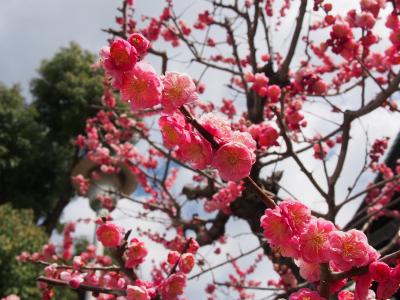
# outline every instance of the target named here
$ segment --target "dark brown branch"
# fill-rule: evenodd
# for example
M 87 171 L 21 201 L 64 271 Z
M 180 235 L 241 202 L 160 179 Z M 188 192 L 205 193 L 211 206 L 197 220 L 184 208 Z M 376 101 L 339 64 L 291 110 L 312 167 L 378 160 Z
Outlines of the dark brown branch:
M 113 289 L 104 288 L 85 284 L 81 284 L 77 289 L 78 290 L 85 291 L 89 291 L 97 293 L 101 293 L 113 295 L 118 296 L 126 296 L 126 292 L 125 290 Z M 68 282 L 62 280 L 44 277 L 45 276 L 41 276 L 37 278 L 38 283 L 39 282 L 43 282 L 53 286 L 70 287 L 69 286 Z
M 292 157 L 300 168 L 300 169 L 306 176 L 313 185 L 322 196 L 326 199 L 328 198 L 328 197 L 327 193 L 323 190 L 315 179 L 313 175 L 309 172 L 295 152 L 293 148 L 292 142 L 287 134 L 287 130 L 286 126 L 284 122 L 277 111 L 275 111 L 275 112 L 280 130 L 283 138 L 286 144 L 287 149 L 287 153 Z
M 281 291 L 284 289 L 280 288 L 260 287 L 258 286 L 248 286 L 240 285 L 233 283 L 225 282 L 227 283 L 219 282 L 213 282 L 215 285 L 229 287 L 237 289 L 255 290 L 274 291 Z
M 321 272 L 320 281 L 320 287 L 319 294 L 326 299 L 330 298 L 329 297 L 330 287 L 331 277 L 331 273 L 329 268 L 329 264 L 325 263 L 321 264 L 320 265 Z
M 121 269 L 122 272 L 124 273 L 134 282 L 138 277 L 137 275 L 132 268 L 129 268 L 125 267 L 125 262 L 123 258 L 123 256 L 128 244 L 128 239 L 131 232 L 131 230 L 129 230 L 125 235 L 122 243 L 118 248 L 113 251 L 113 255 Z
M 206 139 L 211 145 L 214 150 L 215 148 L 215 150 L 219 148 L 219 144 L 215 141 L 214 137 L 194 118 L 184 105 L 183 104 L 180 108 L 181 113 L 185 116 L 186 120 Z
M 197 227 L 196 231 L 197 235 L 196 241 L 198 242 L 200 246 L 207 245 L 212 243 L 219 238 L 225 234 L 225 226 L 228 221 L 230 218 L 230 216 L 220 211 L 217 215 L 212 222 L 212 226 L 208 229 L 207 230 L 206 226 Z
M 273 199 L 274 195 L 268 191 L 267 191 L 263 189 L 249 176 L 245 178 L 245 181 L 250 184 L 250 185 L 256 193 L 261 199 L 268 208 L 274 208 L 276 205 L 275 201 Z
M 166 52 L 165 51 L 161 51 L 151 48 L 147 50 L 149 53 L 154 55 L 157 56 L 161 57 L 162 60 L 161 71 L 162 74 L 165 74 L 167 70 L 168 57 Z
M 301 0 L 298 17 L 297 17 L 295 30 L 289 48 L 288 52 L 284 61 L 279 71 L 279 74 L 281 78 L 286 78 L 288 75 L 289 67 L 292 60 L 293 59 L 300 35 L 305 14 L 307 5 L 307 0 Z

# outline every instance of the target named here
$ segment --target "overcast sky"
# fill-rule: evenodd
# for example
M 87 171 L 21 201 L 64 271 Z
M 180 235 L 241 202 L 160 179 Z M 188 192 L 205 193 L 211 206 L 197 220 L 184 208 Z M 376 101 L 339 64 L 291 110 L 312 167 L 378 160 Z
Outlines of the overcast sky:
M 62 46 L 68 46 L 70 41 L 76 41 L 83 47 L 97 53 L 100 47 L 106 43 L 107 35 L 100 30 L 113 24 L 116 8 L 120 2 L 116 0 L 19 0 L 6 1 L 0 0 L 0 81 L 8 85 L 18 83 L 22 85 L 24 96 L 28 95 L 30 79 L 35 76 L 35 71 L 38 67 L 42 59 L 49 58 Z

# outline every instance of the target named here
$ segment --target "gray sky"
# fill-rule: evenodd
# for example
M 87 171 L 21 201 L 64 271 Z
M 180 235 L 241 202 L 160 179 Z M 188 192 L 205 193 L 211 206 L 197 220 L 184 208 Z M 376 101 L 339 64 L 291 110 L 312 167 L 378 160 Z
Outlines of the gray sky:
M 97 53 L 101 46 L 105 44 L 107 35 L 100 30 L 114 24 L 114 18 L 119 1 L 113 0 L 16 0 L 8 1 L 0 0 L 0 81 L 8 85 L 15 83 L 21 83 L 24 95 L 28 96 L 29 82 L 35 75 L 35 71 L 38 67 L 42 59 L 49 58 L 62 46 L 67 46 L 70 41 L 76 41 L 83 47 Z

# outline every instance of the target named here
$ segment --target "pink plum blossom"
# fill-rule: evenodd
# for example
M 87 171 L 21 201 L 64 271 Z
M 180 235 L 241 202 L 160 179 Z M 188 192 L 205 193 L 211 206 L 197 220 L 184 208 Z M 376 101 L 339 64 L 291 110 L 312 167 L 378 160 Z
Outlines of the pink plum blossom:
M 145 287 L 141 286 L 132 285 L 128 285 L 126 289 L 126 294 L 127 292 L 126 299 L 129 300 L 149 300 L 151 299 Z
M 162 90 L 162 84 L 160 79 L 151 65 L 146 62 L 141 62 L 136 64 L 133 70 L 123 75 L 120 92 L 121 92 L 121 99 L 130 102 L 132 110 L 151 108 L 160 103 Z
M 183 116 L 176 113 L 171 115 L 163 115 L 159 118 L 159 122 L 158 122 L 162 136 L 163 136 L 164 145 L 169 148 L 172 148 L 179 145 L 181 140 L 189 139 L 189 134 L 185 128 L 185 121 L 183 118 Z
M 225 213 L 229 213 L 230 203 L 234 201 L 239 197 L 240 197 L 244 188 L 242 182 L 238 183 L 237 182 L 229 181 L 226 186 L 220 189 L 217 193 L 213 195 L 212 199 L 206 202 L 204 206 L 206 212 L 211 212 L 217 210 L 221 210 L 225 212 Z
M 170 251 L 168 254 L 167 261 L 170 265 L 174 265 L 178 262 L 180 258 L 180 254 L 179 252 L 174 250 L 175 251 Z
M 180 271 L 186 274 L 190 273 L 194 266 L 195 262 L 195 258 L 193 254 L 191 253 L 185 253 L 181 255 L 179 262 L 179 267 Z
M 260 132 L 258 139 L 260 146 L 270 147 L 279 145 L 277 141 L 278 137 L 279 139 L 279 134 L 276 129 L 275 129 L 271 126 L 262 126 Z
M 196 134 L 197 133 L 192 133 L 187 136 L 185 140 L 181 140 L 177 154 L 180 159 L 192 165 L 196 169 L 203 169 L 207 167 L 212 161 L 212 154 L 213 154 L 211 146 L 208 141 Z
M 299 250 L 299 237 L 294 231 L 290 224 L 290 223 L 294 221 L 289 221 L 289 216 L 288 211 L 285 206 L 288 206 L 288 201 L 284 201 L 275 208 L 266 210 L 263 217 L 261 217 L 261 225 L 264 230 L 264 235 L 272 246 L 278 248 L 281 254 L 288 257 L 299 258 L 300 255 Z M 299 214 L 299 220 L 301 219 Z M 282 210 L 284 207 L 285 211 Z
M 137 52 L 135 48 L 130 44 L 126 41 L 121 39 L 117 39 L 112 42 L 110 47 L 102 48 L 100 52 L 100 56 L 105 70 L 113 79 L 113 86 L 118 87 L 120 86 L 123 73 L 126 72 L 131 71 L 135 65 L 137 61 Z
M 199 118 L 199 122 L 207 131 L 209 133 L 215 138 L 219 139 L 220 140 L 228 140 L 232 135 L 232 130 L 230 125 L 227 119 L 217 114 L 213 113 L 205 113 Z
M 376 262 L 372 262 L 369 266 L 369 273 L 371 277 L 374 281 L 380 282 L 384 282 L 390 279 L 391 269 L 387 264 L 383 262 L 375 261 Z
M 317 292 L 310 290 L 306 288 L 303 288 L 294 293 L 293 293 L 289 296 L 289 300 L 324 300 Z
M 182 273 L 175 273 L 170 276 L 160 285 L 159 290 L 162 299 L 167 300 L 176 300 L 178 296 L 183 294 L 183 290 L 186 284 L 186 276 Z
M 260 221 L 261 222 L 261 226 L 264 230 L 264 236 L 272 246 L 280 246 L 284 244 L 293 237 L 293 233 L 286 218 L 282 216 L 279 206 L 273 209 L 266 209 L 266 210 Z
M 355 300 L 366 300 L 369 292 L 369 287 L 371 286 L 372 280 L 369 274 L 367 274 L 369 273 L 358 276 L 356 276 L 352 279 L 354 280 L 356 284 L 355 288 L 354 297 Z
M 250 152 L 248 148 L 244 145 L 240 143 L 229 142 L 221 146 L 216 152 L 212 164 L 219 172 L 222 179 L 228 181 L 237 181 L 249 176 L 252 166 L 252 157 Z
M 129 268 L 133 268 L 142 263 L 147 255 L 148 253 L 144 243 L 140 241 L 136 238 L 133 238 L 130 242 L 128 248 L 125 253 L 126 260 L 125 263 L 125 267 Z
M 183 105 L 197 100 L 198 98 L 196 87 L 191 77 L 186 74 L 174 72 L 166 72 L 166 75 L 162 79 L 163 84 L 164 88 L 162 94 L 161 103 L 165 111 L 170 112 L 178 108 Z
M 99 241 L 106 247 L 118 247 L 120 244 L 122 240 L 124 235 L 124 231 L 123 228 L 113 223 L 108 222 L 99 226 L 96 231 L 96 236 Z
M 307 230 L 307 226 L 311 219 L 311 212 L 309 208 L 305 205 L 297 201 L 286 200 L 278 204 L 281 210 L 282 216 L 286 218 L 288 222 L 289 226 L 290 226 L 294 233 L 299 234 Z
M 268 87 L 267 91 L 267 95 L 269 99 L 272 103 L 276 103 L 278 101 L 281 94 L 281 90 L 279 86 L 276 85 L 272 85 Z
M 311 263 L 319 263 L 328 261 L 328 253 L 330 246 L 328 238 L 329 233 L 336 229 L 333 223 L 320 218 L 316 219 L 312 218 L 308 226 L 306 231 L 300 235 L 300 245 L 301 255 L 304 260 Z
M 196 254 L 198 250 L 200 247 L 199 243 L 194 239 L 192 238 L 190 238 L 189 243 L 189 245 L 186 252 L 189 253 Z
M 20 297 L 16 296 L 18 295 L 12 294 L 10 295 L 9 295 L 1 299 L 2 300 L 20 300 Z
M 331 232 L 329 235 L 329 256 L 336 267 L 343 271 L 349 270 L 353 267 L 360 267 L 376 260 L 379 256 L 376 250 L 369 245 L 367 238 L 364 233 L 358 230 L 353 229 L 346 232 L 336 230 Z
M 231 138 L 229 140 L 232 142 L 240 143 L 246 146 L 251 156 L 252 164 L 254 164 L 256 160 L 256 156 L 255 152 L 257 148 L 256 142 L 255 141 L 249 133 L 247 132 L 234 131 L 232 134 Z
M 257 141 L 260 146 L 265 147 L 278 146 L 279 144 L 277 141 L 278 137 L 279 139 L 279 134 L 277 130 L 272 127 L 272 126 L 265 123 L 264 123 L 256 125 L 254 124 L 249 127 L 249 131 L 254 139 Z
M 150 42 L 141 34 L 139 33 L 133 33 L 128 37 L 128 41 L 136 50 L 139 56 L 143 56 L 147 51 L 150 46 Z
M 343 290 L 338 293 L 338 300 L 354 300 L 354 293 L 350 291 L 344 290 Z
M 269 79 L 262 73 L 251 74 L 247 73 L 246 75 L 245 73 L 245 80 L 248 82 L 253 82 L 253 84 L 252 88 L 259 96 L 264 97 L 267 95 L 267 91 Z
M 320 274 L 321 272 L 319 263 L 309 263 L 301 259 L 300 259 L 298 263 L 300 271 L 300 275 L 309 282 L 315 282 L 320 280 Z
M 400 265 L 397 265 L 395 268 L 391 269 L 390 275 L 389 279 L 385 281 L 379 282 L 377 292 L 377 299 L 381 300 L 382 299 L 388 299 L 398 290 L 400 283 Z
M 78 275 L 76 275 L 72 277 L 69 281 L 69 286 L 74 289 L 78 289 L 83 281 L 84 281 L 82 277 Z

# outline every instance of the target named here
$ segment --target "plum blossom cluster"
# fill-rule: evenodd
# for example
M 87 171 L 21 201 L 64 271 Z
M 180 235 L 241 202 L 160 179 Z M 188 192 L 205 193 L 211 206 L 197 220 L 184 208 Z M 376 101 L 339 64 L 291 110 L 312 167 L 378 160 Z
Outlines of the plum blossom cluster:
M 324 219 L 312 216 L 309 209 L 301 203 L 296 201 L 285 200 L 281 202 L 273 209 L 267 209 L 264 216 L 261 219 L 261 225 L 263 228 L 265 237 L 272 247 L 277 248 L 283 256 L 291 257 L 297 260 L 300 268 L 300 273 L 308 282 L 318 282 L 320 279 L 320 271 L 319 264 L 328 264 L 332 270 L 345 272 L 357 267 L 366 266 L 378 260 L 379 254 L 374 248 L 370 246 L 364 233 L 358 230 L 353 229 L 346 232 L 337 229 L 333 223 Z M 343 286 L 344 282 L 332 286 L 331 294 Z
M 201 135 L 193 130 L 192 126 L 186 120 L 178 111 L 171 115 L 162 114 L 159 120 L 159 124 L 165 146 L 175 150 L 177 158 L 192 165 L 196 169 L 205 169 L 208 165 L 217 169 L 222 179 L 236 181 L 241 179 L 249 175 L 252 165 L 255 161 L 255 152 L 256 146 L 255 142 L 249 133 L 232 130 L 228 122 L 223 118 L 213 113 L 203 114 L 199 120 L 202 127 L 206 130 L 207 134 L 211 134 L 213 138 L 219 144 L 215 148 Z
M 281 88 L 277 85 L 275 84 L 269 85 L 269 79 L 265 74 L 261 73 L 259 73 L 253 74 L 249 72 L 244 75 L 247 83 L 251 84 L 251 88 L 261 97 L 267 97 L 269 101 L 270 104 L 274 104 L 277 103 L 280 98 L 282 93 Z
M 139 266 L 145 262 L 148 250 L 143 241 L 135 237 L 128 240 L 129 233 L 125 233 L 124 229 L 113 222 L 108 218 L 97 219 L 98 227 L 96 231 L 96 237 L 103 245 L 108 248 L 116 259 L 123 262 L 121 266 L 115 266 L 111 257 L 106 255 L 96 255 L 96 246 L 90 245 L 78 255 L 67 257 L 63 254 L 59 256 L 56 252 L 55 245 L 50 243 L 44 246 L 40 252 L 31 254 L 25 252 L 18 256 L 18 261 L 36 263 L 45 265 L 43 276 L 39 278 L 39 286 L 42 291 L 42 299 L 53 299 L 55 294 L 51 284 L 66 285 L 74 289 L 83 288 L 93 292 L 97 298 L 102 300 L 115 299 L 114 295 L 122 295 L 128 300 L 150 300 L 159 296 L 167 300 L 175 300 L 183 294 L 187 278 L 187 274 L 191 272 L 196 262 L 195 255 L 198 248 L 196 241 L 190 238 L 184 242 L 184 246 L 179 250 L 172 250 L 162 264 L 166 272 L 162 274 L 154 274 L 152 281 L 146 281 L 139 278 L 135 271 Z M 10 295 L 7 300 L 15 299 Z M 71 231 L 71 225 L 66 231 Z
M 124 167 L 134 174 L 137 181 L 145 191 L 154 197 L 159 195 L 150 185 L 145 171 L 155 169 L 158 165 L 156 158 L 161 154 L 157 151 L 151 148 L 148 155 L 143 155 L 132 142 L 137 138 L 138 132 L 142 134 L 147 134 L 147 130 L 143 122 L 135 120 L 132 116 L 125 114 L 120 114 L 110 111 L 100 110 L 97 115 L 87 120 L 85 130 L 85 135 L 79 135 L 76 140 L 76 144 L 83 153 L 86 153 L 86 157 L 90 162 L 94 164 L 92 171 L 88 175 L 89 179 L 79 175 L 72 178 L 73 182 L 78 188 L 81 195 L 86 195 L 90 187 L 91 180 L 96 180 L 101 179 L 104 174 L 117 174 L 121 171 L 121 167 Z M 103 195 L 97 198 L 102 207 L 111 210 L 114 208 L 115 204 L 109 196 Z
M 274 146 L 279 146 L 278 140 L 279 136 L 279 134 L 277 130 L 273 127 L 272 126 L 265 123 L 261 123 L 256 125 L 254 124 L 249 127 L 249 131 L 252 136 L 260 147 L 267 148 Z
M 389 138 L 385 137 L 385 138 L 375 140 L 369 152 L 369 156 L 371 160 L 371 163 L 376 162 L 378 162 L 380 158 L 385 152 L 388 146 Z
M 213 195 L 211 200 L 206 202 L 204 206 L 205 211 L 210 212 L 217 211 L 215 210 L 220 210 L 229 215 L 230 210 L 230 206 L 231 202 L 235 201 L 239 197 L 240 197 L 244 188 L 242 181 L 238 183 L 230 181 L 224 188 L 220 189 L 217 193 Z
M 188 239 L 182 253 L 175 250 L 169 252 L 167 259 L 167 263 L 170 267 L 170 275 L 165 278 L 156 280 L 156 285 L 148 283 L 144 285 L 127 286 L 127 298 L 132 300 L 139 299 L 151 300 L 158 292 L 161 295 L 162 299 L 173 300 L 183 293 L 186 282 L 186 274 L 191 273 L 196 261 L 194 255 L 199 247 L 193 239 Z M 124 239 L 124 231 L 122 227 L 110 222 L 105 222 L 99 226 L 96 232 L 97 239 L 106 247 L 117 248 L 122 246 Z M 123 257 L 125 262 L 124 266 L 129 269 L 137 267 L 145 261 L 148 251 L 144 243 L 137 238 L 133 238 L 127 243 Z
M 66 224 L 65 224 L 63 232 L 63 251 L 62 256 L 64 260 L 70 260 L 72 256 L 73 252 L 73 242 L 72 233 L 75 232 L 76 228 L 76 222 L 70 222 Z
M 225 283 L 229 286 L 231 286 L 237 291 L 240 298 L 238 299 L 252 299 L 255 295 L 251 293 L 248 289 L 243 288 L 244 286 L 253 287 L 255 288 L 260 286 L 262 282 L 259 280 L 251 279 L 251 275 L 256 271 L 257 267 L 263 259 L 263 254 L 259 252 L 256 256 L 253 261 L 244 268 L 240 266 L 236 261 L 231 262 L 235 272 L 228 275 L 229 280 Z
M 387 183 L 379 187 L 373 186 L 372 182 L 369 186 L 370 190 L 367 194 L 366 201 L 369 205 L 368 209 L 368 213 L 373 214 L 372 219 L 376 219 L 385 216 L 393 218 L 398 218 L 399 214 L 399 211 L 395 209 L 386 209 L 386 207 L 390 202 L 391 200 L 400 190 L 399 184 L 400 180 L 400 161 L 398 160 L 395 165 L 395 169 L 393 170 L 384 163 L 376 163 L 374 162 L 370 164 L 371 171 L 381 174 L 384 179 Z
M 190 164 L 196 169 L 204 169 L 211 166 L 217 169 L 222 179 L 234 181 L 242 179 L 250 174 L 251 168 L 255 161 L 255 154 L 256 144 L 250 133 L 232 130 L 228 121 L 213 113 L 204 114 L 200 117 L 199 121 L 205 133 L 193 131 L 194 124 L 190 122 L 191 114 L 182 106 L 191 103 L 198 99 L 196 87 L 193 81 L 188 75 L 175 72 L 168 72 L 163 76 L 159 77 L 151 65 L 144 61 L 137 62 L 137 56 L 135 56 L 135 47 L 147 49 L 148 45 L 144 37 L 136 38 L 138 46 L 118 38 L 112 42 L 110 48 L 103 49 L 101 53 L 103 66 L 112 81 L 112 86 L 120 91 L 121 99 L 129 102 L 132 110 L 151 109 L 160 104 L 163 112 L 159 120 L 159 124 L 166 147 L 172 148 L 179 159 Z

